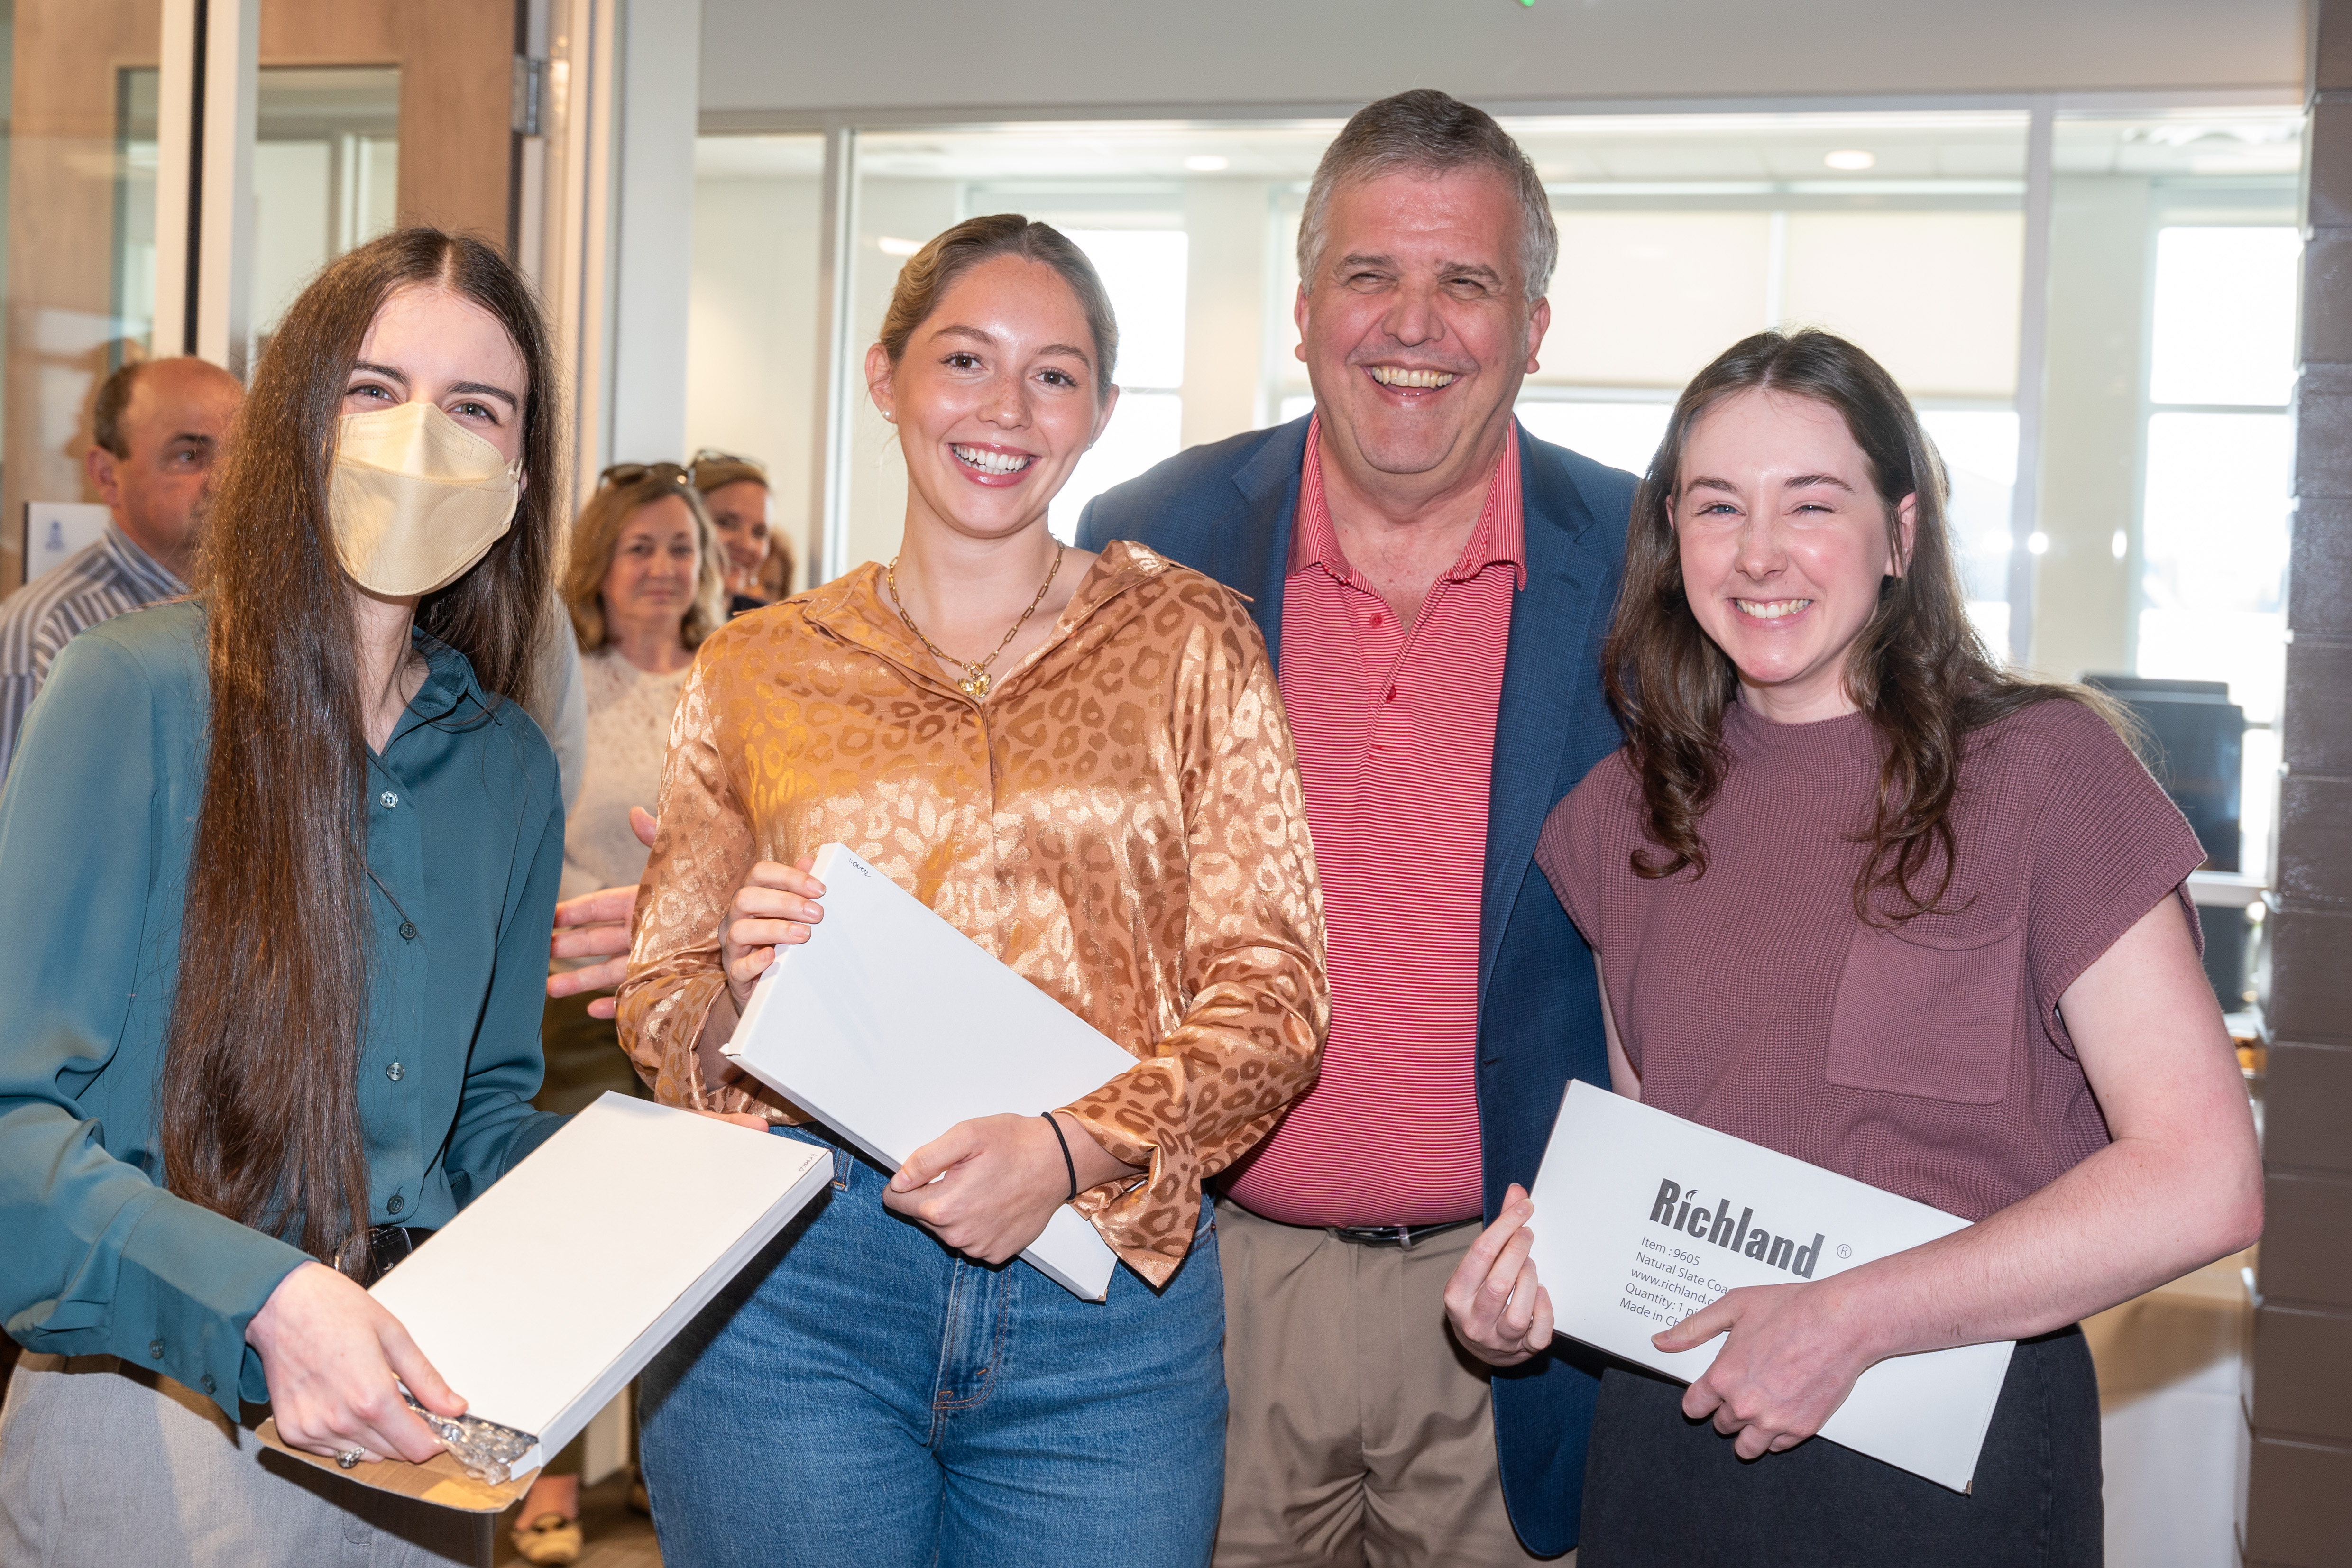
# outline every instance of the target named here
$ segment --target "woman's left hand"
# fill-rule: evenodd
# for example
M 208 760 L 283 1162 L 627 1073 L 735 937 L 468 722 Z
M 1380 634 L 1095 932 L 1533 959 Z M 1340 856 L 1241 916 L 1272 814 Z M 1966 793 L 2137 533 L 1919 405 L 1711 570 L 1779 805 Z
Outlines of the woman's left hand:
M 1070 1171 L 1054 1133 L 1040 1116 L 1005 1113 L 963 1121 L 914 1152 L 893 1176 L 883 1196 L 886 1206 L 921 1223 L 947 1245 L 971 1258 L 993 1265 L 1015 1257 L 1043 1232 L 1055 1208 L 1069 1198 Z M 1075 1159 L 1100 1147 L 1066 1116 L 1059 1121 Z
M 1687 1388 L 1681 1408 L 1689 1419 L 1711 1417 L 1717 1432 L 1736 1437 L 1735 1453 L 1744 1460 L 1792 1448 L 1813 1436 L 1847 1396 L 1859 1375 L 1880 1357 L 1868 1347 L 1845 1305 L 1845 1292 L 1825 1281 L 1736 1289 L 1652 1339 L 1662 1352 L 1687 1352 L 1728 1331 L 1728 1337 L 1709 1369 Z

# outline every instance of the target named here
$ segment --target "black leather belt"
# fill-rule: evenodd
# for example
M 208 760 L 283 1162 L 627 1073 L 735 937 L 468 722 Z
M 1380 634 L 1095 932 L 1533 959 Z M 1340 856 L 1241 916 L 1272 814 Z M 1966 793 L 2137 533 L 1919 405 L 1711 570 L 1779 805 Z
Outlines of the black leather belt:
M 1341 1240 L 1367 1247 L 1391 1247 L 1406 1250 L 1440 1234 L 1479 1223 L 1475 1218 L 1421 1226 L 1345 1227 L 1328 1228 L 1329 1234 Z

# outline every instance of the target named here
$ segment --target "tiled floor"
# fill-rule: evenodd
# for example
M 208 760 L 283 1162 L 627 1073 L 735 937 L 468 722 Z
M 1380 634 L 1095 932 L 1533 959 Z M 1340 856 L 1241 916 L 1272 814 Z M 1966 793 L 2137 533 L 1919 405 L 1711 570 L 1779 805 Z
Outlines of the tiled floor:
M 626 1475 L 625 1471 L 583 1491 L 583 1521 L 587 1544 L 575 1568 L 662 1568 L 651 1520 L 628 1509 L 625 1504 Z M 510 1514 L 500 1519 L 497 1532 L 495 1563 L 501 1568 L 521 1563 L 508 1531 L 514 1520 Z

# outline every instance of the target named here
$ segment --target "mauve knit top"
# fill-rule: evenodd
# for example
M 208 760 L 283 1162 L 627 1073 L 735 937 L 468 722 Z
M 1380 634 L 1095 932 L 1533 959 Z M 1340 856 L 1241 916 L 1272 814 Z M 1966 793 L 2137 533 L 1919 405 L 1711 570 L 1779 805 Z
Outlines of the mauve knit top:
M 2062 995 L 2084 970 L 2164 898 L 2178 896 L 2196 935 L 2184 880 L 2204 857 L 2191 829 L 2127 747 L 2093 709 L 2053 698 L 1989 725 L 1970 737 L 1950 819 L 1958 843 L 1955 879 L 1937 911 L 1890 925 L 1864 923 L 1853 905 L 1883 749 L 1865 716 L 1779 726 L 1735 701 L 1722 727 L 1728 768 L 1699 825 L 1709 853 L 1706 873 L 1645 880 L 1630 864 L 1648 841 L 1637 782 L 1622 751 L 1603 761 L 1549 816 L 1536 856 L 1577 925 L 1599 954 L 1613 1016 L 1645 1103 L 1976 1221 L 2040 1188 L 2111 1140 L 2057 1009 Z

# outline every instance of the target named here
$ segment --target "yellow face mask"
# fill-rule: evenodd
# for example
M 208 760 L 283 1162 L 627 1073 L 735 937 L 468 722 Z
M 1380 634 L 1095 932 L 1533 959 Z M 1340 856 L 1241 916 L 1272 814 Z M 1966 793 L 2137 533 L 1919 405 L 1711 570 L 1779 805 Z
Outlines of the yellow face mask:
M 360 586 L 390 598 L 425 594 L 445 587 L 470 570 L 509 528 L 520 499 L 520 463 L 509 464 L 490 443 L 460 425 L 434 403 L 419 401 L 342 417 L 330 480 L 329 514 L 342 565 Z

